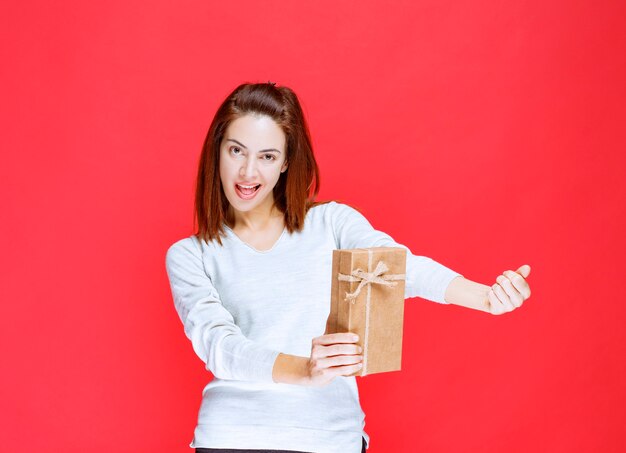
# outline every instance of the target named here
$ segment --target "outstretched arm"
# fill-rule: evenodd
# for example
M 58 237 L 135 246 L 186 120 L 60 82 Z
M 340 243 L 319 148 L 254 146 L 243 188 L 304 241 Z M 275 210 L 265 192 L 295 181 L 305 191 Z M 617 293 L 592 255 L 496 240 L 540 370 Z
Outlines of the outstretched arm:
M 472 281 L 461 276 L 454 278 L 448 286 L 445 292 L 445 300 L 449 303 L 497 315 L 509 312 L 521 306 L 524 301 L 530 297 L 531 292 L 528 284 L 525 279 L 530 274 L 530 265 L 523 265 L 515 272 L 508 270 L 496 278 L 496 282 L 492 287 Z

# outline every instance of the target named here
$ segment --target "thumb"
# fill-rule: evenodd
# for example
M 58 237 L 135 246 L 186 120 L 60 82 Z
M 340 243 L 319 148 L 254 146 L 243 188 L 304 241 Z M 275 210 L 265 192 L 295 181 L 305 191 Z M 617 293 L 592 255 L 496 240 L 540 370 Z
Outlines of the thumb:
M 530 273 L 531 269 L 531 267 L 530 266 L 526 264 L 527 265 L 522 265 L 522 266 L 518 268 L 516 272 L 520 274 L 525 278 L 527 278 Z

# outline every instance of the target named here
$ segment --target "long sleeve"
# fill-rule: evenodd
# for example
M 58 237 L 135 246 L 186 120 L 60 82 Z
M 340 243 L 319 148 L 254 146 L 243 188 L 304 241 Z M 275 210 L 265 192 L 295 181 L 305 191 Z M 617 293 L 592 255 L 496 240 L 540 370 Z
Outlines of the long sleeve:
M 183 324 L 186 336 L 190 339 L 194 350 L 214 376 L 221 379 L 267 382 L 273 382 L 272 373 L 274 362 L 279 353 L 246 338 L 239 327 L 235 324 L 233 316 L 223 305 L 217 292 L 203 266 L 200 246 L 194 236 L 180 240 L 170 246 L 166 254 L 166 266 L 175 308 Z
M 333 208 L 332 224 L 338 249 L 368 248 L 373 247 L 401 247 L 407 250 L 405 298 L 419 297 L 442 304 L 448 304 L 444 298 L 447 285 L 455 278 L 462 275 L 435 261 L 429 257 L 413 255 L 408 247 L 398 243 L 389 235 L 381 231 L 376 230 L 362 214 L 347 204 L 332 202 Z

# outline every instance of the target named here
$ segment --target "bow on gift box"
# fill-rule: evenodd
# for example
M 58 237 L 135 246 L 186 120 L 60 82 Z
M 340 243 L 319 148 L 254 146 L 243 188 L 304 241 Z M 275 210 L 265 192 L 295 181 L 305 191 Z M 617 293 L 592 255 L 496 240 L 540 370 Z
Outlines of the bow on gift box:
M 360 282 L 356 290 L 352 293 L 346 293 L 345 301 L 349 300 L 353 305 L 362 288 L 366 285 L 374 283 L 392 287 L 397 285 L 396 280 L 404 280 L 406 274 L 383 274 L 389 270 L 389 268 L 381 259 L 373 272 L 365 272 L 357 267 L 350 275 L 338 273 L 338 280 L 343 281 L 355 282 L 359 281 Z

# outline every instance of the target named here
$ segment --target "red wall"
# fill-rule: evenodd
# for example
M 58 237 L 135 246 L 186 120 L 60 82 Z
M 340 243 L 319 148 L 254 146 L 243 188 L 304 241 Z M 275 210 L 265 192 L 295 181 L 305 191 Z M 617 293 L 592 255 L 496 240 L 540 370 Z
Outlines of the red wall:
M 203 387 L 211 377 L 193 351 L 174 309 L 163 264 L 168 245 L 192 233 L 193 184 L 200 147 L 217 105 L 238 83 L 272 81 L 295 89 L 308 116 L 322 178 L 321 199 L 338 199 L 360 208 L 373 224 L 419 254 L 429 256 L 480 283 L 492 284 L 500 273 L 530 263 L 532 297 L 518 310 L 500 317 L 412 298 L 406 305 L 403 371 L 358 378 L 372 452 L 624 452 L 626 414 L 623 273 L 625 198 L 626 4 L 620 1 L 298 2 L 125 2 L 14 2 L 1 5 L 1 15 L 2 208 L 0 269 L 3 309 L 0 319 L 2 451 L 188 452 Z

